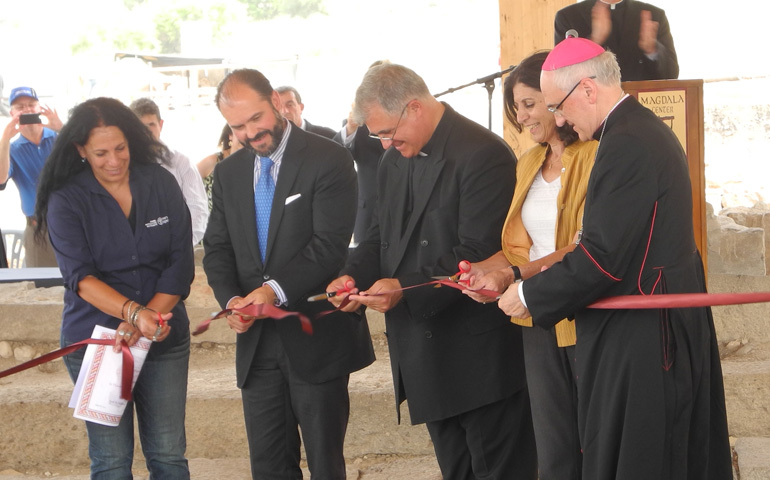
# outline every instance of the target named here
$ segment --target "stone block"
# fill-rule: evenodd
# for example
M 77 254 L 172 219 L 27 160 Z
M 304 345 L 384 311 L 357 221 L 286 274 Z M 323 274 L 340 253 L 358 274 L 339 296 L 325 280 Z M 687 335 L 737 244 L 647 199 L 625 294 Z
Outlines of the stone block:
M 9 359 L 9 358 L 13 357 L 13 349 L 11 343 L 6 341 L 0 341 L 0 358 L 5 359 Z
M 726 209 L 720 212 L 720 215 L 726 216 L 733 219 L 739 225 L 751 228 L 760 228 L 766 232 L 770 232 L 770 208 L 762 202 L 757 202 L 752 208 L 744 207 L 735 207 Z M 766 234 L 764 240 L 764 252 L 770 252 L 770 234 Z M 766 272 L 770 272 L 770 257 L 765 253 L 765 264 Z
M 722 215 L 708 219 L 708 268 L 709 274 L 766 275 L 765 254 L 765 237 L 763 228 L 752 228 L 738 225 L 732 218 Z
M 770 303 L 754 303 L 756 304 L 734 305 L 712 307 L 713 316 L 718 339 L 722 343 L 726 343 L 732 340 L 742 341 L 747 340 L 754 344 L 770 343 L 770 325 L 767 321 L 770 317 Z M 714 293 L 759 292 L 770 292 L 770 277 L 766 276 L 732 275 L 712 274 L 708 275 L 708 291 Z
M 759 437 L 757 438 L 740 438 L 736 440 L 735 451 L 738 458 L 738 463 L 740 470 L 740 480 L 765 480 L 770 478 L 770 437 Z
M 753 360 L 731 359 L 722 362 L 729 432 L 732 436 L 741 437 L 753 437 L 770 435 L 770 414 L 768 414 L 768 398 L 770 398 L 770 360 Z
M 16 361 L 20 363 L 26 362 L 32 360 L 36 355 L 36 351 L 32 346 L 28 345 L 21 345 L 13 349 L 13 354 Z

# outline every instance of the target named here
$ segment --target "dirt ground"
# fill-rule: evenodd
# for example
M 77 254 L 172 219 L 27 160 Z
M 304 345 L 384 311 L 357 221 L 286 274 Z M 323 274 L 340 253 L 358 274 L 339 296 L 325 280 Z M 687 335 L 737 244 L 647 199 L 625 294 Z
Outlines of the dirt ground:
M 442 480 L 435 458 L 430 456 L 368 455 L 348 461 L 347 470 L 347 480 Z M 200 459 L 190 459 L 191 478 L 197 480 L 221 480 L 250 479 L 249 464 L 248 459 L 232 459 L 222 460 Z M 19 472 L 11 470 L 0 471 L 0 480 L 41 480 L 54 478 L 60 480 L 87 480 L 89 477 L 87 468 L 71 471 Z M 148 480 L 148 475 L 146 469 L 135 467 L 135 480 Z M 309 472 L 305 466 L 304 470 L 305 478 L 309 478 Z

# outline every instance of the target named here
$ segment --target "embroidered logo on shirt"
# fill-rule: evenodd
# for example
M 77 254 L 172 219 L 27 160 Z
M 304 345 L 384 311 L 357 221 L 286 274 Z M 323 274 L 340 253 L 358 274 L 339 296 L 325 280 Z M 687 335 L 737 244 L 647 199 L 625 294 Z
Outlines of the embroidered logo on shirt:
M 144 225 L 148 228 L 157 227 L 155 226 L 163 225 L 169 222 L 169 220 L 168 216 L 162 216 L 152 220 Z

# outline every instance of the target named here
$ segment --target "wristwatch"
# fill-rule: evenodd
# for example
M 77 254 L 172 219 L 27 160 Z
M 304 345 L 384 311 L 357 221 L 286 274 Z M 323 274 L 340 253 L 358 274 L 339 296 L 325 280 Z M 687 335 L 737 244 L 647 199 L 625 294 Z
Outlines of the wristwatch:
M 523 281 L 521 273 L 519 266 L 511 265 L 510 268 L 512 270 L 514 277 L 514 282 L 512 283 L 517 283 Z

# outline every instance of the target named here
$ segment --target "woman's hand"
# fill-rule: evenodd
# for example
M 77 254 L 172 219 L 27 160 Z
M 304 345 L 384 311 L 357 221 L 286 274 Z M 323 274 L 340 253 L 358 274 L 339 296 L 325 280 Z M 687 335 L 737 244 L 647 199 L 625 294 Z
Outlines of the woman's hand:
M 121 345 L 124 340 L 129 347 L 134 345 L 138 341 L 141 336 L 141 333 L 127 322 L 123 321 L 116 330 L 115 343 L 113 351 L 117 353 L 121 352 L 122 348 Z
M 136 322 L 136 326 L 143 336 L 155 342 L 160 342 L 166 339 L 170 333 L 171 328 L 167 322 L 173 317 L 172 313 L 161 314 L 145 307 L 137 315 Z
M 462 292 L 474 300 L 480 303 L 494 302 L 498 298 L 494 298 L 474 292 L 473 290 L 489 290 L 501 293 L 511 284 L 511 272 L 509 268 L 496 270 L 480 275 L 474 275 L 470 277 L 470 282 L 467 289 Z

